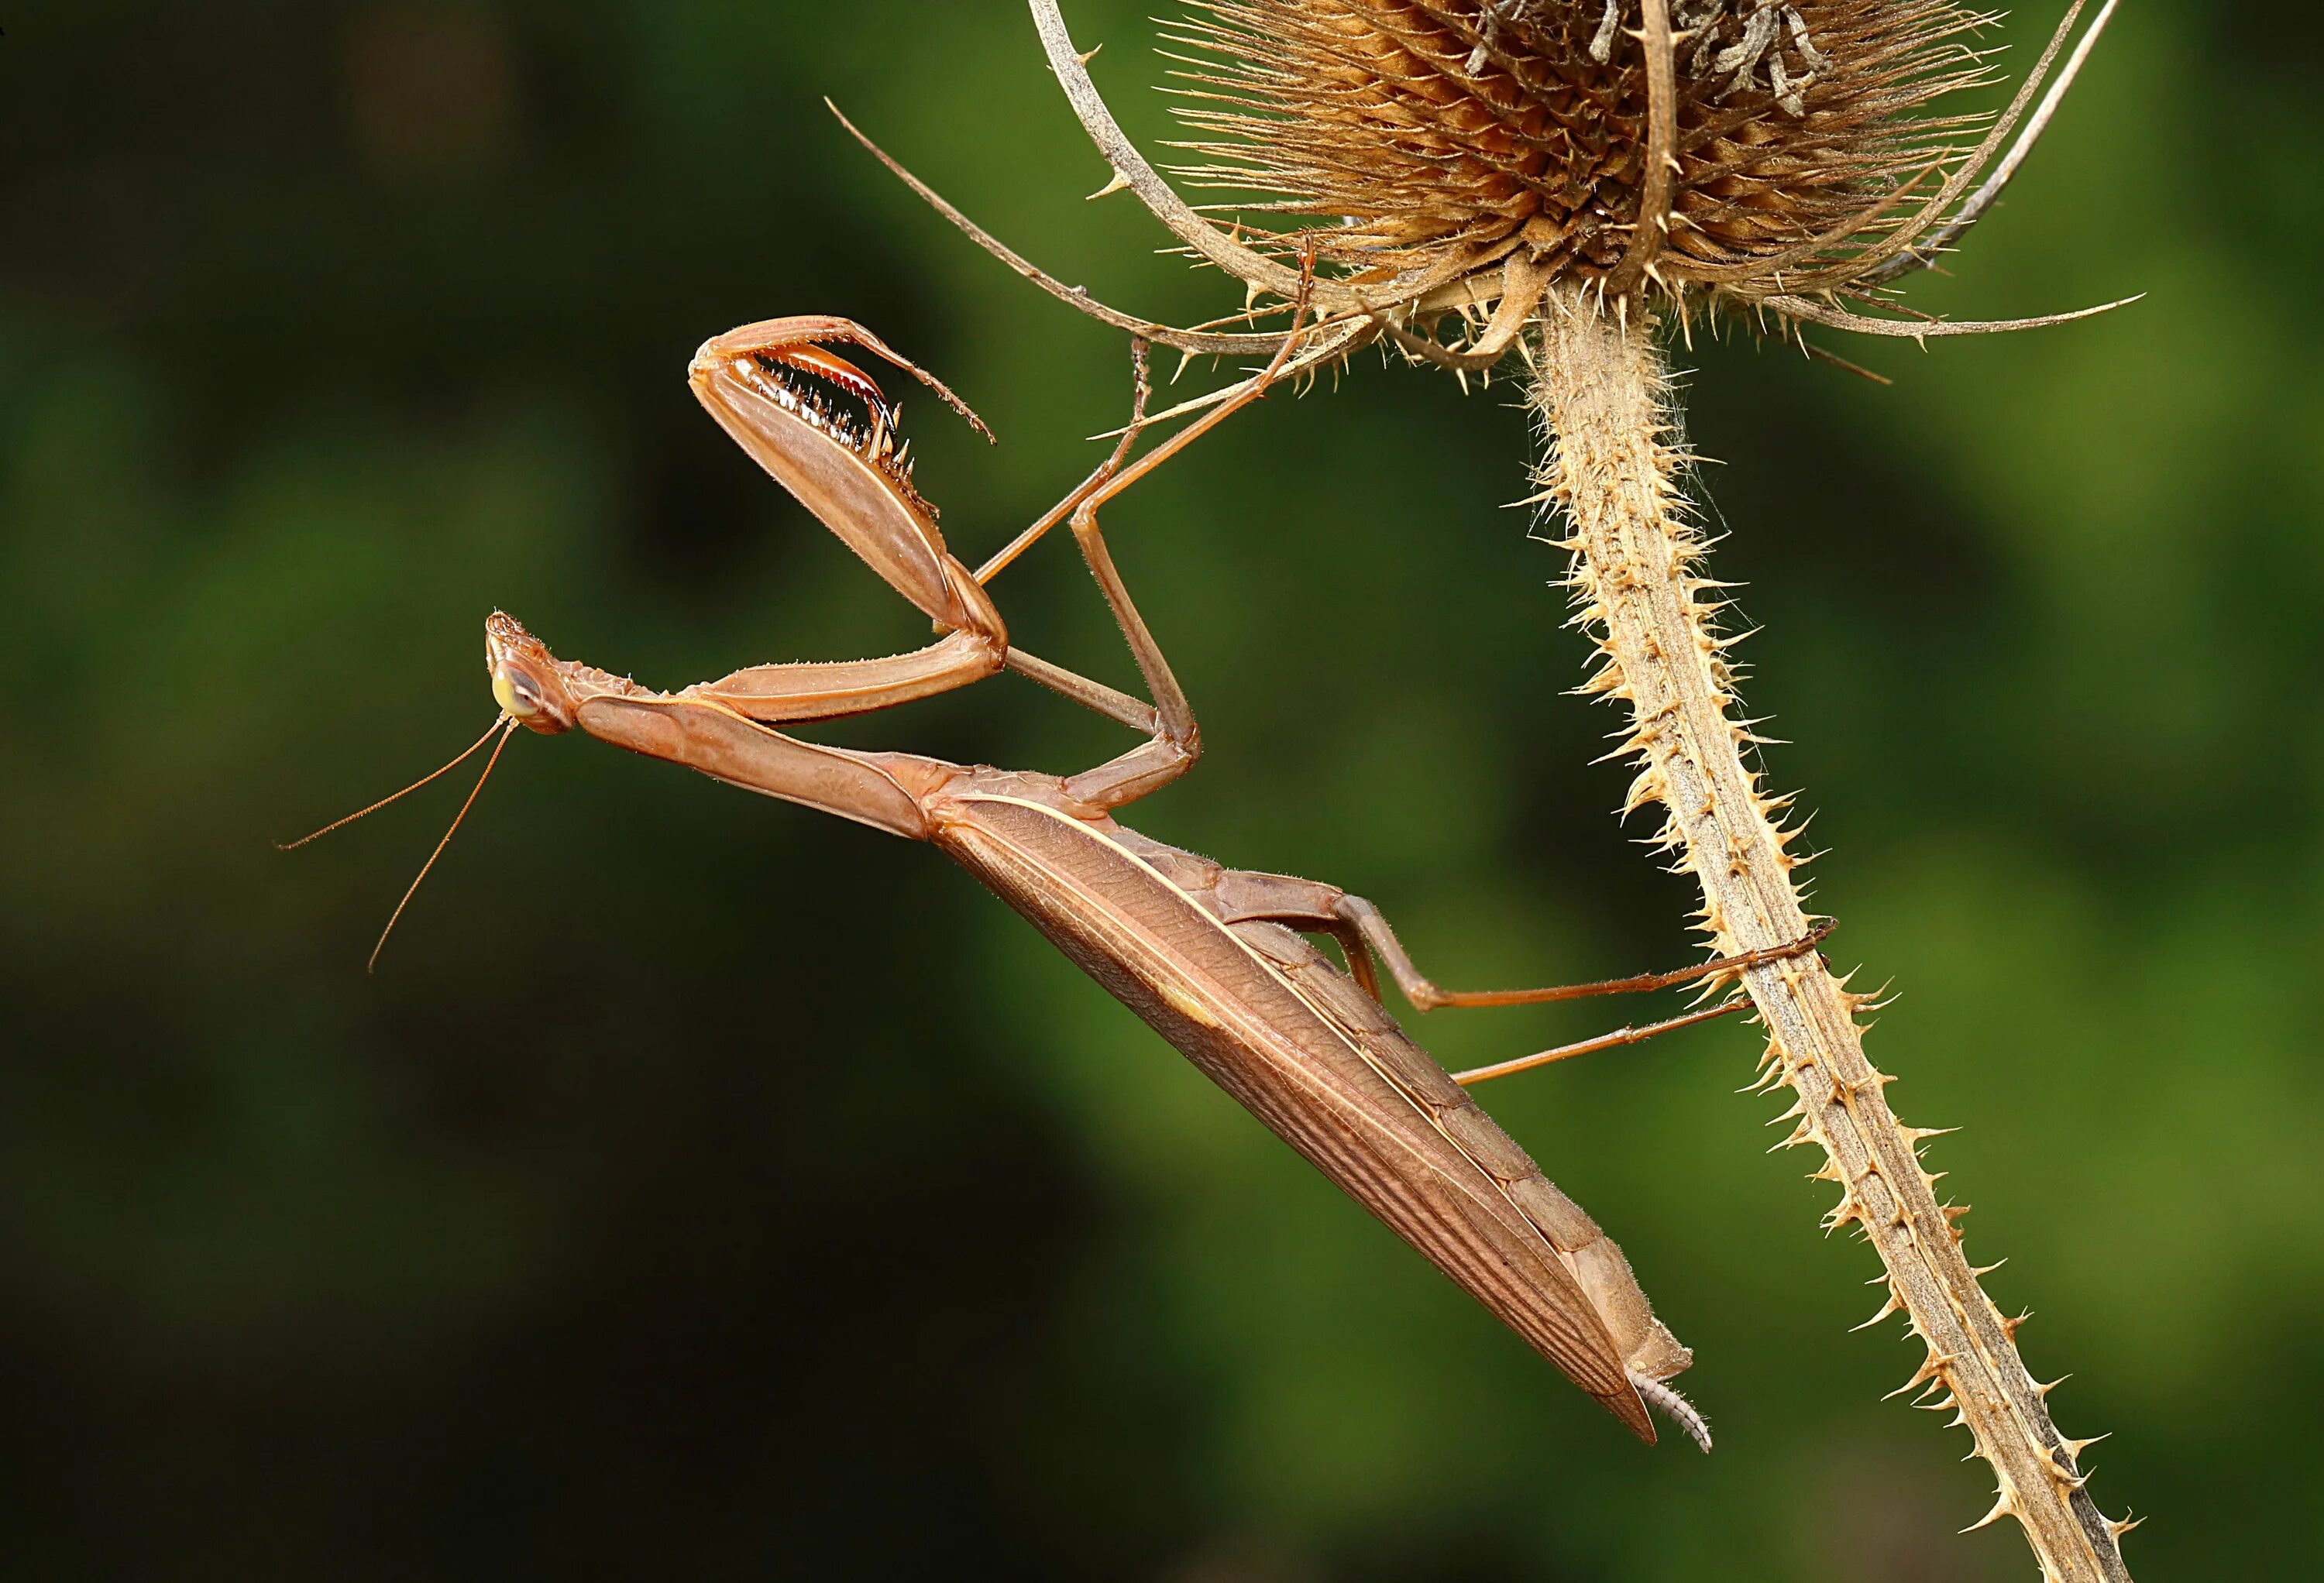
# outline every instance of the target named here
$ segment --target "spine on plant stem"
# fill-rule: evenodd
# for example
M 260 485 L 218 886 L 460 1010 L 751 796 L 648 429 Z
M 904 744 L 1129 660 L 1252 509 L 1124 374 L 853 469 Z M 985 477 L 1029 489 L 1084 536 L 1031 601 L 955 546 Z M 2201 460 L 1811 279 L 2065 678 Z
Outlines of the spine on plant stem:
M 1659 802 L 1668 815 L 1660 840 L 1702 888 L 1702 925 L 1725 954 L 1777 946 L 1808 932 L 1779 814 L 1788 799 L 1766 796 L 1742 753 L 1754 738 L 1738 713 L 1698 536 L 1675 474 L 1682 461 L 1666 404 L 1665 366 L 1647 324 L 1574 293 L 1554 293 L 1541 312 L 1535 403 L 1548 437 L 1539 483 L 1571 529 L 1572 583 L 1580 620 L 1596 639 L 1600 661 L 1586 689 L 1626 703 L 1632 715 L 1628 748 L 1640 768 L 1625 812 Z M 2088 1443 L 2062 1437 L 2014 1345 L 2018 1321 L 2000 1315 L 1962 1250 L 1959 1207 L 1940 1203 L 1918 1149 L 1932 1133 L 1904 1126 L 1885 1101 L 1886 1077 L 1866 1060 L 1855 1016 L 1865 1005 L 1812 953 L 1750 970 L 1745 980 L 1771 1040 L 1761 1071 L 1765 1088 L 1794 1091 L 1791 1144 L 1818 1145 L 1826 1161 L 1815 1176 L 1841 1189 L 1826 1227 L 1857 1224 L 1886 1265 L 1888 1299 L 1875 1321 L 1902 1311 L 1928 1356 L 1907 1386 L 1937 1411 L 1950 1408 L 1997 1477 L 1997 1500 L 1978 1526 L 2015 1515 L 2051 1583 L 2128 1583 L 2117 1538 L 2130 1524 L 2107 1521 L 2087 1494 L 2076 1458 Z

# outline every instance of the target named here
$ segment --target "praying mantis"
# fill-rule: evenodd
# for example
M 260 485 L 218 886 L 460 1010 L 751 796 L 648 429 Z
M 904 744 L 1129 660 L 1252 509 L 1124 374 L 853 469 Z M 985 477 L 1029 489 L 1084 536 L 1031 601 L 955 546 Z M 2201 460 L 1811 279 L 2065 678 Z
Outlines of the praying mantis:
M 1137 834 L 1111 815 L 1182 776 L 1200 753 L 1194 713 L 1111 561 L 1096 511 L 1231 412 L 1263 396 L 1296 340 L 1296 327 L 1243 391 L 1126 466 L 1148 423 L 1145 345 L 1137 344 L 1133 419 L 1100 468 L 977 573 L 954 557 L 912 481 L 908 447 L 896 445 L 896 410 L 870 373 L 832 348 L 850 346 L 918 379 L 990 437 L 966 404 L 866 329 L 841 318 L 796 318 L 749 325 L 705 343 L 689 369 L 693 392 L 733 438 L 944 634 L 916 652 L 868 661 L 757 666 L 668 695 L 553 654 L 512 617 L 496 612 L 486 622 L 487 670 L 501 715 L 456 765 L 498 735 L 493 759 L 519 725 L 546 735 L 575 730 L 742 787 L 936 845 L 963 866 L 1342 1190 L 1403 1238 L 1646 1442 L 1656 1440 L 1649 1403 L 1710 1450 L 1708 1425 L 1670 1382 L 1692 1358 L 1655 1314 L 1620 1249 L 1470 1097 L 1464 1085 L 1742 1009 L 1739 999 L 1453 1077 L 1405 1035 L 1379 1002 L 1375 955 L 1416 1008 L 1530 1004 L 1700 981 L 1812 951 L 1821 934 L 1776 949 L 1637 978 L 1537 990 L 1445 991 L 1421 974 L 1377 907 L 1327 883 L 1226 867 Z M 1141 745 L 1081 774 L 1060 777 L 813 744 L 773 727 L 866 713 L 967 685 L 1009 667 L 1147 735 Z M 1146 703 L 1014 649 L 984 583 L 1062 520 L 1069 526 L 1153 700 Z M 1345 972 L 1303 936 L 1334 939 Z

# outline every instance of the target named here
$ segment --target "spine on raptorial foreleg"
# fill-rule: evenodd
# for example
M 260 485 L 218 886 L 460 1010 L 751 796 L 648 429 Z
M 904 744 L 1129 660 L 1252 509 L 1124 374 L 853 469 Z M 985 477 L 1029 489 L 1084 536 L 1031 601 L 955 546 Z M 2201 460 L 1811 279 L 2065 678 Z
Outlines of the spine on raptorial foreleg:
M 1541 498 L 1563 513 L 1578 621 L 1595 639 L 1599 662 L 1584 690 L 1618 700 L 1631 713 L 1627 748 L 1639 768 L 1625 812 L 1659 803 L 1667 815 L 1659 840 L 1702 887 L 1701 925 L 1725 954 L 1778 945 L 1806 932 L 1780 814 L 1788 799 L 1767 796 L 1742 751 L 1755 739 L 1739 714 L 1716 624 L 1715 584 L 1701 572 L 1702 548 L 1676 478 L 1684 457 L 1672 429 L 1661 360 L 1646 324 L 1576 295 L 1557 295 L 1542 312 L 1535 400 L 1546 434 Z M 1961 1252 L 1958 1207 L 1940 1204 L 1917 1149 L 1931 1133 L 1903 1127 L 1885 1102 L 1886 1077 L 1866 1061 L 1854 1016 L 1866 1005 L 1812 954 L 1751 970 L 1745 980 L 1771 1038 L 1762 1072 L 1765 1086 L 1794 1090 L 1790 1143 L 1819 1145 L 1826 1162 L 1816 1176 L 1842 1189 L 1827 1227 L 1857 1224 L 1885 1263 L 1889 1300 L 1876 1319 L 1902 1311 L 1928 1354 L 1908 1386 L 1968 1428 L 1997 1477 L 1998 1498 L 1984 1522 L 2015 1514 L 2053 1583 L 2127 1582 L 2116 1539 L 2125 1527 L 2098 1514 L 2074 1459 L 2086 1443 L 2060 1436 L 2013 1343 L 2017 1323 L 1996 1310 Z

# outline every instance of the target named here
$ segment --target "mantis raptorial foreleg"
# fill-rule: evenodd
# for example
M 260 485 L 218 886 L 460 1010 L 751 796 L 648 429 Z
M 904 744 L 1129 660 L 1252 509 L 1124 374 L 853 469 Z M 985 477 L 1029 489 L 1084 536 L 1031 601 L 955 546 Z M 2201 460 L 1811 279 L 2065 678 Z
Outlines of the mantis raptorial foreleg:
M 794 495 L 881 577 L 932 620 L 946 635 L 913 653 L 869 660 L 753 666 L 688 689 L 687 695 L 720 704 L 765 723 L 826 719 L 874 710 L 947 691 L 991 676 L 1012 659 L 1005 625 L 978 579 L 947 548 L 931 507 L 913 487 L 908 443 L 898 444 L 898 410 L 870 373 L 826 348 L 835 344 L 865 349 L 924 382 L 989 438 L 983 422 L 947 388 L 863 328 L 842 318 L 811 316 L 761 321 L 706 341 L 689 367 L 688 383 L 703 406 L 752 458 Z M 1110 460 L 1034 527 L 1038 534 L 1114 475 L 1142 425 L 1142 414 Z M 1027 655 L 1019 667 L 1096 697 L 1108 690 Z
M 850 320 L 807 315 L 747 325 L 705 342 L 689 366 L 688 383 L 697 399 L 741 447 L 892 586 L 945 630 L 947 636 L 911 654 L 871 660 L 752 667 L 692 691 L 767 722 L 825 718 L 887 706 L 955 688 L 992 674 L 1006 661 L 1007 630 L 982 588 L 946 548 L 933 510 L 913 488 L 908 446 L 897 443 L 897 410 L 869 373 L 825 347 L 837 343 L 867 350 L 927 385 L 989 439 L 991 431 L 948 388 Z
M 706 341 L 689 366 L 689 384 L 699 400 L 744 451 L 946 634 L 910 654 L 866 660 L 753 666 L 687 690 L 687 695 L 717 702 L 751 719 L 770 723 L 826 719 L 887 707 L 965 686 L 1008 667 L 1114 719 L 1146 729 L 1157 712 L 1111 688 L 1010 647 L 1004 623 L 982 584 L 1070 513 L 1078 523 L 1096 501 L 1110 500 L 1240 407 L 1262 396 L 1281 358 L 1241 394 L 1123 472 L 1121 467 L 1144 431 L 1148 389 L 1140 346 L 1135 410 L 1110 458 L 982 571 L 973 574 L 948 550 L 932 507 L 913 488 L 908 444 L 897 444 L 898 410 L 870 373 L 825 348 L 836 343 L 865 349 L 924 382 L 989 438 L 990 431 L 950 390 L 860 326 L 843 319 L 811 316 L 761 321 Z
M 862 327 L 843 319 L 808 315 L 747 325 L 706 342 L 689 366 L 689 384 L 703 405 L 742 449 L 947 635 L 911 654 L 869 660 L 755 666 L 685 690 L 683 695 L 717 703 L 761 723 L 804 722 L 876 710 L 965 686 L 1007 667 L 1110 718 L 1151 733 L 1149 742 L 1077 779 L 1075 792 L 1096 807 L 1120 806 L 1177 778 L 1200 754 L 1192 710 L 1130 597 L 1095 527 L 1095 511 L 1243 407 L 1264 397 L 1295 345 L 1305 311 L 1304 296 L 1272 361 L 1235 395 L 1124 469 L 1146 427 L 1150 389 L 1144 342 L 1135 344 L 1133 413 L 1113 452 L 1085 481 L 975 574 L 949 552 L 931 508 L 912 485 L 908 445 L 897 445 L 897 410 L 869 373 L 825 348 L 836 343 L 865 349 L 927 384 L 989 438 L 990 431 L 950 390 Z M 1010 647 L 1003 622 L 982 584 L 1066 518 L 1128 642 L 1155 702 L 1144 705 L 1120 692 Z M 862 409 L 860 419 L 825 392 L 841 392 Z

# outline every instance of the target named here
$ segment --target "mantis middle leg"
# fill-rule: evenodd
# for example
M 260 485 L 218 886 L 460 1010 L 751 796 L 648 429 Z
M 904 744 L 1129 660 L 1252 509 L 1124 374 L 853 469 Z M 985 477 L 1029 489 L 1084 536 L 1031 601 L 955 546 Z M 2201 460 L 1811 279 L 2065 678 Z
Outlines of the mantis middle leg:
M 1262 399 L 1283 370 L 1305 311 L 1304 296 L 1281 349 L 1244 391 L 1084 496 L 1071 512 L 1071 526 L 1079 548 L 1118 624 L 1153 703 L 1139 709 L 1144 718 L 1130 720 L 1108 708 L 1104 700 L 1047 682 L 1092 707 L 1149 732 L 1149 741 L 1109 762 L 1068 779 L 1067 791 L 1090 805 L 1110 810 L 1138 800 L 1182 776 L 1200 758 L 1200 732 L 1190 703 L 1130 596 L 1108 550 L 1096 515 L 1100 509 L 1194 441 L 1248 404 Z M 1150 393 L 1146 343 L 1133 343 L 1135 410 L 1142 416 Z M 1008 551 L 988 568 L 988 573 L 1008 564 Z
M 914 488 L 908 446 L 896 444 L 898 410 L 869 373 L 827 348 L 841 344 L 866 350 L 924 382 L 989 438 L 989 429 L 945 387 L 865 329 L 844 319 L 814 316 L 762 321 L 715 336 L 697 350 L 687 382 L 703 406 L 738 445 L 885 580 L 946 631 L 942 640 L 910 654 L 868 660 L 752 667 L 687 691 L 764 722 L 826 718 L 889 706 L 964 686 L 1000 670 L 1008 650 L 1007 630 L 991 602 L 945 546 L 934 510 Z

